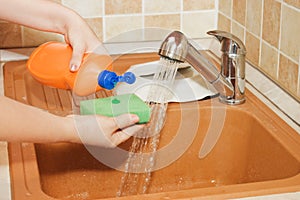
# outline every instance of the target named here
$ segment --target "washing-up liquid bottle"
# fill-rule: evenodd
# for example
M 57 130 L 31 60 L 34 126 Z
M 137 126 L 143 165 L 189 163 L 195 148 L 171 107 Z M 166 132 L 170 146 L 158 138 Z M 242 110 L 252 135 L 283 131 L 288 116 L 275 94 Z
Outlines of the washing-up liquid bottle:
M 68 44 L 56 42 L 48 42 L 38 47 L 31 55 L 27 63 L 27 67 L 34 78 L 43 84 L 53 87 L 63 89 L 72 89 L 75 94 L 79 96 L 86 96 L 96 92 L 97 91 L 104 88 L 110 90 L 114 88 L 118 82 L 125 82 L 131 84 L 136 81 L 133 73 L 128 72 L 123 75 L 119 76 L 114 72 L 110 71 L 112 68 L 113 59 L 107 52 L 103 46 L 99 46 L 95 51 L 85 54 L 80 69 L 76 72 L 71 72 L 69 69 L 69 64 L 72 54 L 72 48 Z

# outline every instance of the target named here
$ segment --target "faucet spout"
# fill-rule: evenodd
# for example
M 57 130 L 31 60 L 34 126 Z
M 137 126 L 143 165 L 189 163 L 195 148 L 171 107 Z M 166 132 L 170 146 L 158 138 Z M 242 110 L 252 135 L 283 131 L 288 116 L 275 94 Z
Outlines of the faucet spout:
M 220 98 L 230 99 L 234 98 L 235 94 L 235 90 L 234 86 L 231 81 L 226 79 L 220 72 L 214 64 L 213 64 L 200 53 L 188 40 L 184 35 L 184 34 L 178 31 L 174 31 L 168 35 L 162 43 L 160 48 L 158 54 L 163 57 L 180 62 L 187 62 L 191 64 L 193 68 L 199 72 L 209 83 L 211 83 L 220 94 Z

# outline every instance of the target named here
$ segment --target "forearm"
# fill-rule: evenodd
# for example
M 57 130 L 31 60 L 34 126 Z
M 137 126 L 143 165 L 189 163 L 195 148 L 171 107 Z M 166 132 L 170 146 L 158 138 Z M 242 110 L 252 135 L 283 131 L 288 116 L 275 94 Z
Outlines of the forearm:
M 57 116 L 37 108 L 20 103 L 3 96 L 0 96 L 0 140 L 4 141 L 31 142 L 36 142 L 40 143 L 49 142 L 78 142 L 79 140 L 73 125 L 73 118 L 61 117 Z
M 0 5 L 2 5 L 0 8 L 0 18 L 12 22 L 24 25 L 33 28 L 41 30 L 46 31 L 54 32 L 64 34 L 66 33 L 67 26 L 74 20 L 78 18 L 80 21 L 80 17 L 73 11 L 52 1 L 44 0 L 0 0 Z

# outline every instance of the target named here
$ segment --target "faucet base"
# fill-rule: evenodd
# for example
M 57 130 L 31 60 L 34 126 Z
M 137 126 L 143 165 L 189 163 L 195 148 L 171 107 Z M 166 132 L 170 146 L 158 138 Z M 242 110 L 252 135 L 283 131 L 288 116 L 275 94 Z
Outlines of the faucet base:
M 245 98 L 241 99 L 227 99 L 223 97 L 220 96 L 219 99 L 220 102 L 230 105 L 236 105 L 243 104 L 245 102 Z

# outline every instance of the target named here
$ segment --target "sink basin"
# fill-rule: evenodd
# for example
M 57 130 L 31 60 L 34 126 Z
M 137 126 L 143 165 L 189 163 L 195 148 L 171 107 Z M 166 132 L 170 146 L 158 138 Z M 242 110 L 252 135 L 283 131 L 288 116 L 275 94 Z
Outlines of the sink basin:
M 184 103 L 169 103 L 166 122 L 161 133 L 158 160 L 164 160 L 168 154 L 162 152 L 172 144 L 177 144 L 172 147 L 173 152 L 184 150 L 174 162 L 153 172 L 147 194 L 123 197 L 120 199 L 149 199 L 204 198 L 233 198 L 299 191 L 300 185 L 300 135 L 260 101 L 250 91 L 246 91 L 246 103 L 238 106 L 230 106 L 219 103 L 217 98 L 208 99 L 196 102 Z M 114 199 L 119 188 L 123 172 L 111 168 L 98 161 L 83 145 L 65 143 L 49 144 L 9 143 L 9 154 L 13 199 Z M 72 113 L 71 98 L 70 92 L 46 87 L 41 85 L 30 76 L 25 67 L 25 61 L 6 63 L 4 67 L 5 80 L 5 95 L 22 102 L 45 109 L 57 115 L 65 115 Z M 155 54 L 138 54 L 119 57 L 115 63 L 116 71 L 124 72 L 130 65 L 159 59 Z M 220 136 L 214 148 L 204 157 L 198 156 L 208 130 L 220 131 Z M 214 126 L 219 115 L 226 116 L 218 124 L 222 124 L 221 129 Z M 120 146 L 123 149 L 128 150 L 133 140 L 129 140 Z M 183 140 L 178 142 L 177 137 L 183 136 Z

